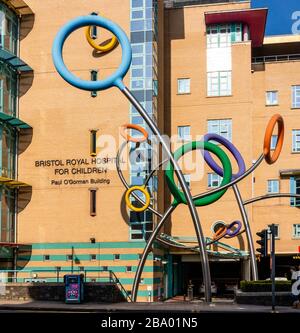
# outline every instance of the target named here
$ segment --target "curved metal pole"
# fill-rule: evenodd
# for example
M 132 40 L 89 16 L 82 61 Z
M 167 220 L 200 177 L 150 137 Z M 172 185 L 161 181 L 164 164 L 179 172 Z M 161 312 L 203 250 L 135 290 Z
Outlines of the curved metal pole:
M 177 207 L 171 205 L 167 210 L 162 218 L 159 222 L 155 229 L 153 231 L 148 241 L 147 242 L 142 254 L 142 256 L 139 262 L 135 275 L 132 289 L 131 298 L 133 302 L 136 302 L 137 294 L 141 277 L 148 254 L 156 237 L 166 220 L 174 210 Z
M 149 175 L 148 176 L 144 184 L 146 186 L 151 178 L 159 167 L 160 167 L 165 163 L 169 161 L 167 159 L 161 162 L 154 168 L 153 169 Z
M 233 187 L 234 193 L 237 200 L 240 211 L 243 221 L 249 246 L 250 260 L 251 264 L 252 276 L 255 281 L 258 280 L 258 271 L 256 259 L 255 254 L 254 244 L 249 222 L 247 214 L 245 208 L 243 204 L 242 198 L 239 190 L 237 184 L 234 184 Z
M 124 142 L 121 146 L 117 153 L 116 158 L 116 166 L 119 177 L 121 181 L 127 190 L 131 187 L 129 185 L 127 182 L 124 177 L 120 167 L 120 156 L 124 148 L 127 144 L 127 142 Z M 156 215 L 162 218 L 163 215 L 161 214 L 152 207 L 149 205 L 147 209 L 148 209 Z M 134 198 L 143 205 L 145 205 L 145 202 L 133 192 L 131 193 Z M 147 184 L 147 180 L 146 183 L 144 184 Z
M 262 153 L 260 156 L 254 164 L 243 174 L 239 177 L 227 184 L 212 190 L 193 196 L 193 199 L 199 199 L 204 197 L 210 194 L 212 194 L 222 190 L 230 187 L 237 183 L 253 172 L 260 164 L 264 159 L 264 155 Z
M 275 194 L 268 194 L 261 196 L 249 199 L 244 201 L 244 205 L 248 205 L 248 204 L 263 200 L 268 199 L 284 197 L 295 198 L 300 198 L 300 194 L 284 193 L 281 194 L 279 193 Z
M 211 279 L 209 265 L 208 255 L 206 249 L 205 240 L 203 232 L 201 226 L 199 217 L 190 191 L 184 178 L 182 171 L 181 171 L 177 162 L 174 158 L 167 144 L 164 139 L 160 133 L 159 129 L 153 121 L 146 111 L 132 94 L 129 89 L 125 87 L 122 91 L 126 97 L 136 109 L 147 123 L 151 130 L 158 138 L 163 148 L 167 154 L 173 166 L 180 185 L 186 198 L 187 202 L 193 222 L 199 246 L 200 252 L 200 258 L 202 267 L 203 277 L 203 281 L 205 288 L 205 302 L 211 302 Z

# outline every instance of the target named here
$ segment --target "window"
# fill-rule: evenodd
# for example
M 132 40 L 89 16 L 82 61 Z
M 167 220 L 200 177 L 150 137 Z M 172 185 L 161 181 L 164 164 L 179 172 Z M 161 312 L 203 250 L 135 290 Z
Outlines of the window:
M 136 223 L 131 223 L 130 226 L 130 240 L 135 241 L 148 240 L 152 232 L 153 228 L 153 222 L 138 222 Z M 141 218 L 138 213 L 133 212 L 136 214 L 130 214 L 130 219 L 135 220 L 144 220 L 145 218 L 143 214 Z
M 12 71 L 9 67 L 5 66 L 1 66 L 0 71 L 0 112 L 2 112 L 8 115 L 16 116 L 17 102 L 17 95 L 18 89 L 17 76 L 16 72 Z
M 95 157 L 97 155 L 96 150 L 97 133 L 97 130 L 91 130 L 90 133 L 90 156 Z
M 293 238 L 300 238 L 300 224 L 293 224 Z
M 300 108 L 300 85 L 294 85 L 296 86 L 292 86 L 292 108 Z
M 132 266 L 126 266 L 126 272 L 132 272 Z
M 277 141 L 278 139 L 278 135 L 273 135 L 272 134 L 271 139 L 270 149 L 273 150 L 276 148 Z
M 153 80 L 153 96 L 156 96 L 154 97 L 158 96 L 158 80 Z
M 231 28 L 229 24 L 222 24 L 218 25 L 213 25 L 207 26 L 207 48 L 212 48 L 227 47 L 231 45 L 231 36 L 230 31 L 231 33 Z
M 96 261 L 96 254 L 91 254 L 90 257 L 91 262 L 92 261 Z
M 230 141 L 232 140 L 232 120 L 230 119 L 217 119 L 215 120 L 209 120 L 207 121 L 208 127 L 208 133 L 212 133 L 220 135 Z
M 102 270 L 104 271 L 108 271 L 108 266 L 102 266 Z
M 114 260 L 120 260 L 120 254 L 114 254 Z
M 187 78 L 177 79 L 177 93 L 180 94 L 189 94 L 190 92 L 190 79 Z
M 297 194 L 299 194 L 300 196 L 300 178 L 292 177 L 290 177 L 290 193 Z M 290 204 L 291 206 L 300 207 L 300 198 L 290 198 Z
M 4 4 L 0 2 L 0 48 L 3 48 L 7 50 L 16 55 L 18 51 L 17 43 L 18 39 L 18 19 L 17 15 Z
M 266 105 L 270 106 L 271 105 L 278 105 L 278 91 L 267 91 L 266 94 Z
M 14 168 L 16 152 L 16 132 L 12 129 L 3 124 L 0 128 L 0 168 L 1 176 L 5 177 L 14 178 L 15 176 L 15 168 Z
M 50 255 L 44 255 L 44 261 L 49 261 L 50 259 Z
M 277 224 L 275 224 L 275 238 L 278 239 L 279 239 L 279 225 Z M 268 230 L 270 230 L 271 226 L 272 225 L 268 225 Z M 270 235 L 268 232 L 268 239 L 270 239 Z
M 2 186 L 1 190 L 0 191 L 0 202 L 1 208 L 0 206 L 1 211 L 0 224 L 0 242 L 13 242 L 14 238 L 15 222 L 14 223 L 15 207 L 15 192 L 14 190 L 6 189 Z
M 267 192 L 270 193 L 279 193 L 279 180 L 268 180 L 267 183 Z
M 191 127 L 189 126 L 178 126 L 178 138 L 181 140 L 187 141 L 191 140 L 190 131 Z
M 97 39 L 97 26 L 92 26 L 90 30 L 90 37 L 93 39 Z M 97 16 L 98 14 L 97 12 L 93 12 L 89 15 L 92 15 Z
M 90 71 L 91 75 L 91 81 L 97 81 L 98 77 L 98 70 L 92 70 Z M 91 91 L 91 97 L 96 97 L 97 95 L 97 91 Z
M 84 266 L 79 266 L 79 271 L 84 271 Z
M 68 261 L 72 261 L 73 259 L 73 255 L 71 254 L 72 255 L 67 255 L 66 260 Z
M 90 192 L 90 216 L 96 216 L 96 206 L 97 208 L 96 201 L 96 197 L 97 189 L 94 188 L 89 190 Z
M 292 130 L 292 152 L 300 152 L 300 130 Z
M 231 76 L 231 71 L 219 71 L 215 72 L 208 72 L 207 75 L 207 94 L 209 97 L 218 96 L 228 96 L 232 94 Z
M 215 187 L 219 187 L 222 181 L 222 177 L 215 173 L 208 173 L 208 187 L 211 188 Z
M 190 175 L 188 174 L 183 174 L 185 180 L 188 186 L 189 189 L 191 184 L 190 178 Z M 180 184 L 178 181 L 178 189 L 182 190 L 180 189 L 182 189 Z

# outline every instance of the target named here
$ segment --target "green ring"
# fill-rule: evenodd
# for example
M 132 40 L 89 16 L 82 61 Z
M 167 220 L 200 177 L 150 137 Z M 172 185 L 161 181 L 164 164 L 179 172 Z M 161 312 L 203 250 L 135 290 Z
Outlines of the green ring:
M 204 141 L 196 141 L 185 144 L 175 151 L 174 156 L 175 160 L 177 161 L 186 153 L 190 151 L 198 149 L 202 149 L 207 150 L 215 154 L 219 159 L 221 161 L 224 172 L 224 175 L 220 186 L 226 185 L 231 181 L 232 177 L 232 170 L 231 163 L 228 157 L 224 151 L 216 145 L 212 143 Z M 166 169 L 165 174 L 167 183 L 170 190 L 174 198 L 172 205 L 175 206 L 181 203 L 187 204 L 187 202 L 184 193 L 177 188 L 179 187 L 175 184 L 174 177 L 174 169 L 173 165 L 169 162 Z M 224 189 L 217 192 L 198 199 L 194 199 L 195 206 L 203 206 L 208 205 L 216 201 L 222 197 L 228 189 Z

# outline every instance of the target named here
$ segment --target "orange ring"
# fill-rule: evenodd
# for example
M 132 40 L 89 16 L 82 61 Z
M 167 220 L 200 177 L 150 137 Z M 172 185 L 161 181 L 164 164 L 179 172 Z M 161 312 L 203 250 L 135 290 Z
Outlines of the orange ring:
M 279 156 L 282 149 L 284 138 L 284 123 L 283 119 L 280 114 L 275 114 L 270 120 L 267 126 L 265 133 L 263 151 L 264 156 L 265 160 L 268 164 L 272 164 L 276 162 Z M 275 149 L 273 154 L 271 157 L 271 148 L 270 150 L 271 139 L 276 122 L 278 125 L 278 137 Z
M 227 231 L 227 225 L 224 225 L 222 226 L 217 230 L 213 236 L 213 240 L 217 240 L 225 236 L 225 235 Z
M 146 130 L 140 126 L 139 125 L 129 124 L 124 124 L 121 128 L 120 133 L 124 139 L 125 138 L 127 141 L 136 142 L 142 142 L 147 141 L 148 137 L 148 134 Z M 126 129 L 134 129 L 138 131 L 142 134 L 143 134 L 143 137 L 134 138 L 127 133 L 126 134 Z

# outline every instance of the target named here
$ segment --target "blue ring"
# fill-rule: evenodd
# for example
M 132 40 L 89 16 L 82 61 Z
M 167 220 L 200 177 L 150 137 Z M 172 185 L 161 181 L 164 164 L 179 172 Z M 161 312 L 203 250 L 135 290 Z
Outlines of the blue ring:
M 61 28 L 57 34 L 53 43 L 52 50 L 52 54 L 53 62 L 57 71 L 62 77 L 66 81 L 70 84 L 82 90 L 95 91 L 104 90 L 115 86 L 123 90 L 125 86 L 122 80 L 130 68 L 132 57 L 132 49 L 128 38 L 124 31 L 115 23 L 102 17 L 93 15 L 86 16 L 80 16 L 70 21 Z M 63 46 L 68 36 L 74 31 L 85 26 L 98 26 L 106 29 L 113 33 L 117 37 L 122 49 L 122 61 L 117 71 L 107 78 L 103 80 L 94 81 L 82 80 L 71 73 L 66 66 L 63 59 Z

